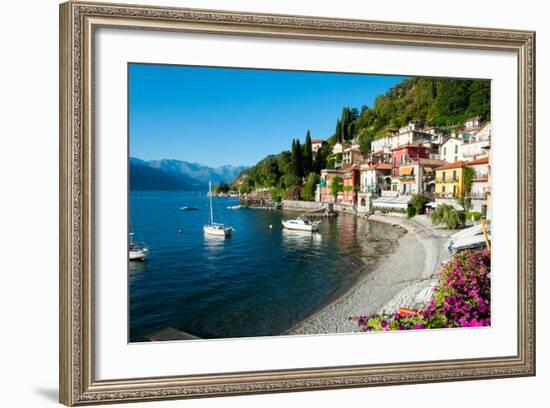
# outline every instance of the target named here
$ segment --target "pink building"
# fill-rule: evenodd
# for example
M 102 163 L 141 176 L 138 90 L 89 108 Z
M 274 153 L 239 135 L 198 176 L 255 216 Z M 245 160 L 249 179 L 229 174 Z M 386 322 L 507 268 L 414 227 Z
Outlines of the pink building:
M 412 144 L 408 144 L 394 148 L 392 150 L 392 177 L 399 177 L 399 167 L 403 164 L 407 163 L 410 159 L 419 159 L 421 158 L 426 159 L 430 159 L 430 148 L 416 143 Z

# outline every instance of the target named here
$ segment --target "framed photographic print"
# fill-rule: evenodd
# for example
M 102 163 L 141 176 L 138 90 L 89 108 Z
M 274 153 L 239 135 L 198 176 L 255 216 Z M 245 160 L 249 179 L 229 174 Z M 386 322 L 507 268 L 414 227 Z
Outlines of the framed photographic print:
M 67 405 L 136 401 L 535 375 L 535 157 L 534 32 L 127 5 L 70 2 L 60 5 L 60 401 Z

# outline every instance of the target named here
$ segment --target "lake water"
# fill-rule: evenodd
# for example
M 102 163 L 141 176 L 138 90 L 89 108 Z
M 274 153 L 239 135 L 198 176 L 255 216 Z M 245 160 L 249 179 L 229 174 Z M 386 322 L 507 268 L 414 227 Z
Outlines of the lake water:
M 235 230 L 231 238 L 205 237 L 202 226 L 208 222 L 208 200 L 205 192 L 130 192 L 131 225 L 135 234 L 134 241 L 145 241 L 151 250 L 146 262 L 129 262 L 130 341 L 144 341 L 148 334 L 166 328 L 173 328 L 204 338 L 220 338 L 279 335 L 306 318 L 347 289 L 366 272 L 365 266 L 389 252 L 400 234 L 399 229 L 385 224 L 369 222 L 348 214 L 322 220 L 319 234 L 314 234 L 283 229 L 281 219 L 295 218 L 298 214 L 293 212 L 243 209 L 230 211 L 227 206 L 238 204 L 237 198 L 213 198 L 215 221 L 231 225 Z M 198 207 L 198 211 L 181 211 L 182 206 Z

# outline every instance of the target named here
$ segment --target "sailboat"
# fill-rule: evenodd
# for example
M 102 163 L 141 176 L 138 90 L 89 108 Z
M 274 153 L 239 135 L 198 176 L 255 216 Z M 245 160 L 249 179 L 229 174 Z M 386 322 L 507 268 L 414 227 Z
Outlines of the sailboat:
M 134 233 L 129 233 L 130 240 L 129 245 L 129 259 L 131 260 L 140 261 L 144 260 L 149 253 L 149 250 L 147 246 L 143 243 L 137 243 L 133 242 L 133 237 Z
M 209 196 L 210 218 L 210 223 L 203 226 L 203 230 L 206 235 L 224 236 L 224 237 L 232 235 L 233 229 L 231 226 L 225 227 L 225 224 L 215 223 L 213 217 L 212 194 L 211 183 L 209 180 Z

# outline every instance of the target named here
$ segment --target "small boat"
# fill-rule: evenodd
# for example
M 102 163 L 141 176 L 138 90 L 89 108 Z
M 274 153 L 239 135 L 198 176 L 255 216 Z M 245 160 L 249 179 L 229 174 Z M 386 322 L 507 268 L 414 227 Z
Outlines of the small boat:
M 451 235 L 445 243 L 446 248 L 450 253 L 454 253 L 469 249 L 473 249 L 487 246 L 487 241 L 484 235 L 483 229 L 481 224 L 478 224 L 460 231 Z M 490 228 L 488 228 L 488 240 L 491 241 Z
M 179 208 L 181 209 L 179 210 L 186 211 L 193 211 L 198 209 L 195 207 L 183 206 Z
M 321 221 L 310 222 L 310 220 L 302 218 L 295 218 L 297 219 L 286 220 L 282 220 L 282 224 L 285 228 L 293 230 L 305 231 L 314 232 L 319 230 L 318 226 Z
M 237 209 L 245 208 L 245 206 L 238 204 L 240 205 L 236 205 L 228 206 L 225 208 L 232 210 L 239 210 Z
M 149 253 L 148 247 L 143 243 L 137 243 L 133 242 L 133 233 L 130 233 L 129 252 L 129 261 L 143 261 Z
M 209 194 L 210 216 L 210 223 L 203 226 L 203 230 L 206 235 L 222 236 L 226 237 L 231 235 L 234 229 L 230 226 L 226 227 L 224 224 L 216 223 L 215 224 L 213 214 L 212 199 L 211 182 L 209 182 Z

